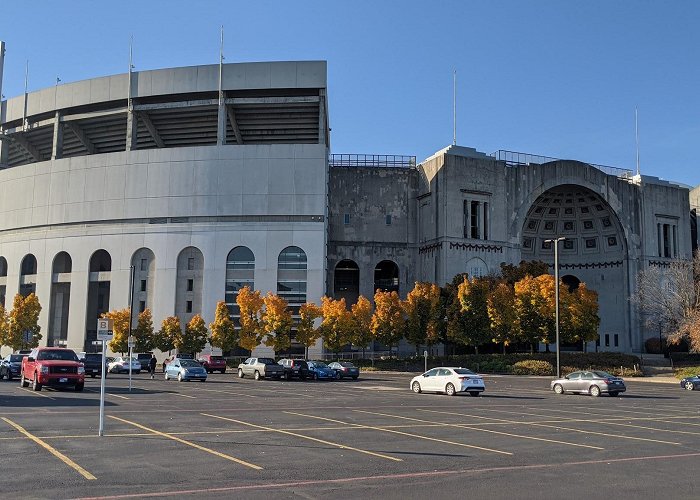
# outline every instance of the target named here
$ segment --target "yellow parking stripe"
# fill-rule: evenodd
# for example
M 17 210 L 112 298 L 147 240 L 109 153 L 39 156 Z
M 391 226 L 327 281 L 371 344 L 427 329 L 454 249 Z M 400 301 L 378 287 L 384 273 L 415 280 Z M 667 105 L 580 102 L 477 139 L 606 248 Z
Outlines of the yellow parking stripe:
M 19 432 L 39 445 L 48 451 L 66 464 L 74 469 L 84 477 L 89 480 L 95 480 L 96 477 L 62 453 L 41 439 L 30 433 L 18 424 L 7 418 L 3 417 L 1 419 L 13 427 Z
M 350 423 L 338 420 L 299 413 L 295 412 L 285 411 L 285 413 L 311 418 L 349 425 L 358 428 L 368 429 L 407 436 L 457 446 L 481 450 L 506 455 L 513 455 L 513 453 L 509 452 L 476 446 L 445 440 L 395 430 L 382 427 L 378 427 L 361 424 Z
M 452 415 L 475 418 L 482 418 L 495 420 L 499 420 L 513 424 L 520 425 L 526 425 L 563 430 L 586 434 L 597 435 L 615 438 L 641 441 L 675 445 L 679 445 L 682 443 L 629 436 L 618 434 L 612 434 L 595 431 L 590 431 L 556 425 L 544 424 L 531 422 L 507 420 L 503 419 L 496 419 L 492 417 L 482 417 L 474 415 L 442 411 L 428 410 L 423 409 L 422 411 L 441 414 Z M 503 411 L 501 410 L 491 410 L 484 408 L 484 410 L 491 411 Z M 514 412 L 506 412 L 510 414 Z
M 199 445 L 190 441 L 185 440 L 172 435 L 155 430 L 134 422 L 111 415 L 107 416 L 113 419 L 136 427 L 147 431 L 162 437 L 170 439 L 214 455 L 237 463 L 256 470 L 262 470 L 262 467 L 231 456 L 205 447 Z
M 516 434 L 491 430 L 489 429 L 484 429 L 463 424 L 457 424 L 437 422 L 438 425 L 449 427 L 455 427 L 477 431 L 502 435 L 512 437 L 524 439 L 540 441 L 571 446 L 587 448 L 599 450 L 604 450 L 604 448 L 596 446 L 580 444 L 557 440 Z M 388 414 L 358 410 L 353 410 L 353 411 L 395 418 L 424 423 L 436 423 L 430 421 L 414 418 Z
M 20 389 L 36 396 L 38 396 L 46 398 L 53 400 L 55 400 L 55 398 L 48 396 L 39 392 L 35 391 L 25 388 L 20 387 Z
M 402 459 L 366 450 L 356 448 L 346 445 L 332 442 L 308 436 L 285 430 L 271 428 L 224 417 L 203 413 L 201 415 L 232 422 L 268 431 L 276 432 L 301 438 L 336 447 L 341 449 L 345 449 L 386 459 L 398 462 L 402 462 Z

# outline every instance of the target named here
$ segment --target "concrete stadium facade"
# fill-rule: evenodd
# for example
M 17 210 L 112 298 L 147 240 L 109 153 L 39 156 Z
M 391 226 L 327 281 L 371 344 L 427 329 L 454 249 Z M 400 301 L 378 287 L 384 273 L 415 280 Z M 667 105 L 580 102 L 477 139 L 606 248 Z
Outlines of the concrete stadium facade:
M 404 297 L 416 281 L 449 282 L 456 273 L 479 275 L 497 271 L 501 264 L 536 259 L 553 264 L 553 250 L 543 240 L 557 236 L 568 237 L 560 249 L 562 275 L 595 289 L 601 296 L 601 341 L 591 349 L 640 352 L 647 333 L 629 299 L 634 292 L 636 272 L 649 266 L 665 266 L 674 259 L 690 259 L 698 241 L 696 217 L 700 190 L 622 170 L 578 162 L 504 152 L 486 155 L 467 147 L 449 146 L 417 165 L 413 157 L 330 155 L 325 61 L 211 65 L 123 74 L 57 86 L 3 101 L 0 106 L 0 298 L 7 307 L 16 293 L 36 292 L 43 306 L 40 321 L 44 344 L 91 350 L 97 316 L 104 311 L 127 307 L 132 293 L 135 310 L 151 308 L 156 328 L 165 316 L 178 315 L 184 323 L 198 312 L 210 323 L 218 300 L 227 300 L 235 316 L 235 292 L 245 285 L 285 296 L 293 307 L 329 295 L 354 301 L 359 294 L 371 297 L 376 288 L 396 290 Z M 320 342 L 308 353 L 312 358 L 323 354 Z M 272 354 L 268 347 L 260 346 L 256 354 Z

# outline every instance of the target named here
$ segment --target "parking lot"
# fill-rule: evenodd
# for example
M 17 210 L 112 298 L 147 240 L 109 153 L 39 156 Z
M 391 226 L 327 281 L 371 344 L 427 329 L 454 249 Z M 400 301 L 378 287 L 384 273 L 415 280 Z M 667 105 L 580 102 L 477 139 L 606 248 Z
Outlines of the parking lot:
M 534 498 L 619 496 L 697 498 L 700 483 L 694 470 L 700 455 L 700 392 L 683 391 L 678 385 L 628 381 L 628 392 L 620 397 L 558 396 L 549 391 L 549 379 L 536 377 L 486 376 L 486 392 L 480 397 L 413 394 L 408 387 L 411 375 L 363 374 L 358 381 L 255 381 L 229 373 L 211 375 L 206 383 L 151 380 L 144 373 L 134 377 L 130 392 L 126 375 L 107 378 L 105 437 L 98 438 L 99 378 L 87 380 L 84 392 L 21 389 L 17 382 L 0 381 L 0 446 L 2 461 L 0 495 L 47 498 L 176 496 L 271 498 L 320 498 L 335 494 L 348 497 L 423 498 L 439 493 L 442 497 Z

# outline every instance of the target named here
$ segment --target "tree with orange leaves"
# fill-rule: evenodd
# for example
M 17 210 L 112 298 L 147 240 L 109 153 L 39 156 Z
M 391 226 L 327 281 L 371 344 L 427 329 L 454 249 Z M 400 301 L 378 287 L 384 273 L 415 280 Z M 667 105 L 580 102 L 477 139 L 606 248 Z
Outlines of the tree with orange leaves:
M 351 306 L 352 318 L 354 324 L 351 339 L 352 344 L 363 349 L 363 359 L 365 349 L 375 338 L 372 332 L 371 326 L 372 318 L 372 303 L 365 297 L 360 295 L 356 303 Z
M 416 353 L 418 353 L 420 345 L 432 344 L 436 342 L 439 336 L 441 322 L 440 293 L 440 288 L 432 283 L 416 282 L 414 288 L 408 294 L 402 305 L 406 316 L 406 339 L 416 347 Z
M 504 354 L 507 345 L 514 341 L 517 337 L 519 326 L 519 320 L 515 304 L 515 297 L 513 288 L 505 282 L 499 282 L 487 298 L 487 310 L 494 342 L 502 344 Z
M 13 308 L 7 316 L 6 331 L 4 344 L 12 348 L 13 350 L 37 347 L 42 337 L 38 323 L 39 314 L 42 308 L 36 295 L 32 293 L 25 297 L 18 293 L 14 296 Z
M 462 283 L 458 285 L 457 297 L 461 307 L 461 311 L 462 319 L 461 324 L 463 328 L 454 339 L 457 342 L 467 346 L 473 346 L 477 354 L 479 345 L 490 342 L 492 337 L 487 305 L 487 298 L 491 287 L 492 279 L 479 277 L 470 279 L 465 277 Z
M 376 339 L 390 349 L 400 341 L 404 334 L 405 328 L 405 317 L 398 294 L 394 291 L 390 292 L 387 291 L 377 290 L 374 297 L 375 309 L 371 323 L 371 330 Z
M 113 322 L 113 335 L 112 339 L 109 343 L 109 348 L 114 352 L 124 353 L 128 351 L 128 338 L 130 334 L 131 313 L 129 308 L 125 308 L 120 310 L 114 310 L 106 312 L 101 315 L 102 318 L 111 319 Z
M 245 286 L 240 290 L 236 299 L 240 309 L 240 321 L 241 327 L 239 333 L 239 345 L 243 348 L 251 351 L 261 343 L 264 333 L 261 316 L 264 302 L 259 291 L 251 291 L 249 287 Z
M 575 342 L 588 342 L 596 340 L 599 335 L 598 330 L 600 322 L 600 318 L 598 314 L 598 295 L 595 291 L 588 289 L 584 283 L 580 283 L 577 289 L 570 293 L 565 284 L 560 283 L 560 312 L 564 311 L 560 316 L 561 329 L 563 334 L 562 341 Z
M 263 330 L 266 333 L 265 344 L 274 349 L 277 354 L 288 350 L 291 345 L 291 340 L 290 335 L 293 322 L 292 315 L 288 307 L 288 302 L 284 299 L 269 292 L 263 299 L 264 303 L 264 310 L 261 318 Z
M 314 303 L 305 303 L 300 306 L 299 313 L 299 322 L 297 323 L 296 340 L 305 347 L 305 357 L 308 357 L 308 348 L 315 344 L 317 340 L 321 337 L 321 333 L 320 328 L 315 327 L 315 320 L 323 316 L 321 308 Z
M 175 316 L 171 316 L 164 318 L 161 324 L 161 328 L 155 337 L 155 347 L 164 352 L 169 352 L 175 348 L 175 345 L 179 340 L 182 335 L 182 330 L 179 317 Z
M 345 299 L 343 298 L 337 300 L 324 296 L 321 307 L 323 318 L 320 328 L 321 332 L 326 348 L 335 353 L 339 353 L 345 345 L 351 342 L 354 324 L 350 313 L 347 309 Z
M 225 301 L 219 301 L 216 308 L 214 321 L 208 325 L 211 332 L 211 337 L 210 342 L 212 346 L 220 348 L 224 351 L 229 351 L 235 348 L 238 343 L 238 333 L 233 322 L 230 317 L 230 312 Z
M 544 275 L 534 278 L 527 274 L 524 278 L 516 282 L 514 286 L 515 306 L 518 317 L 519 335 L 519 339 L 530 344 L 532 353 L 537 343 L 546 341 L 551 329 L 550 325 L 554 319 L 553 315 L 544 314 L 548 309 L 547 299 L 542 293 L 542 288 L 540 284 L 541 279 Z

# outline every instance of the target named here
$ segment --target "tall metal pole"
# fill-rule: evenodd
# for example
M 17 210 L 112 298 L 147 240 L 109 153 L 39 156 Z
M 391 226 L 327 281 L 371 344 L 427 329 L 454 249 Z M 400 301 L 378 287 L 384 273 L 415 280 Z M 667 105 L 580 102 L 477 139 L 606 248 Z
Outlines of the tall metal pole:
M 453 145 L 456 145 L 456 68 L 453 71 Z
M 560 378 L 561 374 L 560 367 L 560 351 L 559 328 L 559 276 L 558 253 L 558 244 L 561 238 L 556 238 L 554 242 L 555 270 L 555 321 L 556 343 L 556 360 L 557 378 Z
M 23 131 L 26 131 L 28 127 L 27 118 L 28 96 L 28 60 L 26 61 L 25 72 L 24 93 L 24 97 L 23 116 L 22 125 Z
M 0 41 L 0 103 L 2 100 L 2 87 L 3 77 L 4 63 L 5 47 L 5 43 L 4 41 Z
M 129 390 L 131 393 L 132 387 L 132 348 L 130 340 L 131 340 L 133 328 L 133 305 L 135 293 L 134 294 L 135 280 L 135 265 L 131 265 L 131 274 L 130 281 L 131 283 L 129 297 L 129 302 L 130 306 L 129 313 L 129 327 L 128 346 L 129 368 Z
M 639 149 L 639 145 L 638 124 L 638 112 L 636 106 L 635 109 L 635 130 L 636 152 L 636 172 L 637 176 L 640 176 Z
M 99 425 L 98 434 L 100 437 L 104 435 L 104 409 L 105 391 L 106 369 L 106 341 L 102 339 L 102 357 L 101 361 L 102 367 L 101 373 L 100 390 L 100 398 L 99 421 Z

